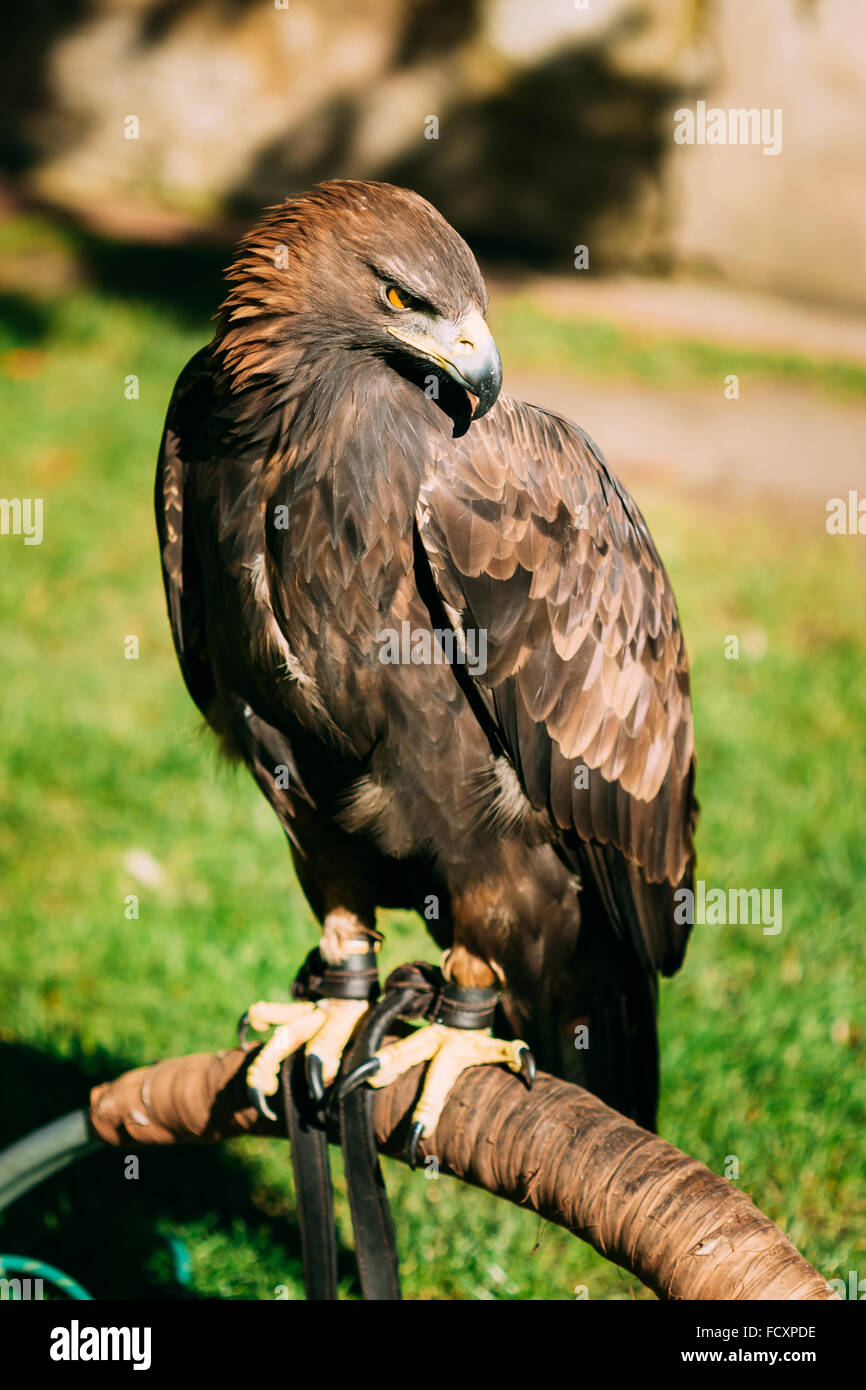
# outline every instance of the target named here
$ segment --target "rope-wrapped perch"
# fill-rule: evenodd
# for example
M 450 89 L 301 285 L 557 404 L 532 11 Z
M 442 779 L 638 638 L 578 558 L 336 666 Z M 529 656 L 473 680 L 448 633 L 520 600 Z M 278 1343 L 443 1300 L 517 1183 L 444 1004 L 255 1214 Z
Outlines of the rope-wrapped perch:
M 462 1073 L 451 1092 L 432 1143 L 421 1150 L 435 1153 L 440 1170 L 531 1210 L 589 1243 L 603 1256 L 630 1271 L 663 1299 L 712 1300 L 825 1300 L 837 1297 L 827 1282 L 744 1193 L 662 1139 L 643 1130 L 582 1089 L 540 1072 L 530 1095 L 513 1075 L 498 1068 L 478 1068 Z M 244 1134 L 284 1137 L 281 1127 L 263 1119 L 248 1100 L 244 1073 L 253 1053 L 236 1049 L 218 1054 L 193 1054 L 131 1071 L 91 1092 L 90 1122 L 96 1135 L 111 1145 L 213 1142 Z M 377 1144 L 382 1151 L 402 1158 L 410 1117 L 424 1072 L 419 1066 L 375 1094 L 374 1115 Z

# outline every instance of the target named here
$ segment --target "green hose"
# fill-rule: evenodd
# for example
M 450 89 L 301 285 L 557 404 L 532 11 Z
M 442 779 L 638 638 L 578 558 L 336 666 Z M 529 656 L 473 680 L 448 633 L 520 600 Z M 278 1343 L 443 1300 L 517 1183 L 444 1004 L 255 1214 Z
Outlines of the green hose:
M 0 1255 L 0 1277 L 6 1278 L 9 1274 L 24 1275 L 30 1280 L 36 1279 L 42 1282 L 46 1282 L 59 1289 L 71 1299 L 79 1301 L 93 1301 L 91 1295 L 75 1280 L 55 1267 L 37 1259 L 12 1255 Z M 13 1302 L 16 1296 L 12 1295 Z
M 0 1152 L 0 1211 L 48 1178 L 92 1150 L 101 1146 L 88 1127 L 86 1111 L 79 1110 L 40 1128 Z M 92 1301 L 90 1294 L 76 1281 L 53 1266 L 37 1259 L 13 1255 L 0 1255 L 0 1277 L 23 1275 L 29 1279 L 38 1279 L 59 1289 L 71 1299 Z
M 87 1123 L 87 1112 L 82 1108 L 36 1130 L 0 1152 L 0 1211 L 46 1179 L 92 1150 L 102 1147 L 101 1141 L 94 1136 Z
M 48 1178 L 95 1149 L 105 1147 L 89 1128 L 86 1110 L 78 1110 L 40 1128 L 0 1152 L 0 1211 Z M 61 1290 L 71 1299 L 92 1301 L 92 1296 L 76 1281 L 56 1268 L 37 1259 L 13 1255 L 0 1255 L 0 1279 L 12 1273 L 47 1282 Z M 172 1233 L 162 1233 L 171 1252 L 175 1278 L 180 1285 L 190 1285 L 192 1274 L 188 1249 L 180 1238 Z

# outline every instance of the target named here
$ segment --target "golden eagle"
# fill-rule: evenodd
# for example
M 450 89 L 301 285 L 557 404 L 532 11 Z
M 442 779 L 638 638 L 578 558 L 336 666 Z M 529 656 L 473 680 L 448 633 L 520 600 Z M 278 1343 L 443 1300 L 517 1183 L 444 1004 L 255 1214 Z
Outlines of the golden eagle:
M 170 403 L 157 473 L 156 506 L 166 592 L 176 650 L 190 694 L 225 744 L 245 761 L 286 831 L 300 883 L 322 927 L 322 969 L 342 980 L 377 947 L 376 907 L 417 908 L 442 952 L 453 1012 L 374 1058 L 377 1085 L 420 1058 L 431 1062 L 415 1127 L 429 1137 L 454 1076 L 467 1064 L 502 1061 L 526 1071 L 526 1045 L 547 1070 L 585 1085 L 649 1128 L 654 1124 L 657 1095 L 656 983 L 682 961 L 689 928 L 675 916 L 675 890 L 691 883 L 694 755 L 687 657 L 671 586 L 638 508 L 583 430 L 554 414 L 500 394 L 502 365 L 484 317 L 488 297 L 476 260 L 459 234 L 421 196 L 387 184 L 333 180 L 270 210 L 239 246 L 213 340 L 183 369 Z M 306 1041 L 312 1085 L 329 1084 L 369 996 L 336 988 L 314 1002 L 252 1007 L 254 1026 L 279 1025 L 250 1080 L 270 1095 L 281 1058 Z

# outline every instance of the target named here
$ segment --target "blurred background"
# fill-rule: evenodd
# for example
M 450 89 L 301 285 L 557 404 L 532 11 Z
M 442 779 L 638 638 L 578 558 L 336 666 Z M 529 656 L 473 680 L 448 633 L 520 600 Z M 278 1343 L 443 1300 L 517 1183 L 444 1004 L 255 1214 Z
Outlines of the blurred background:
M 401 182 L 430 198 L 472 244 L 487 276 L 507 391 L 568 415 L 591 433 L 644 509 L 674 584 L 692 659 L 699 769 L 699 873 L 710 886 L 783 890 L 784 927 L 777 936 L 753 926 L 698 926 L 682 973 L 662 988 L 663 1135 L 740 1185 L 849 1296 L 866 1296 L 863 897 L 866 770 L 866 9 L 850 0 L 280 0 L 42 0 L 7 13 L 0 88 L 0 492 L 44 503 L 42 544 L 0 534 L 0 903 L 0 1141 L 10 1140 L 84 1102 L 90 1085 L 157 1057 L 230 1045 L 234 1020 L 251 999 L 281 997 L 316 934 L 273 818 L 250 780 L 221 767 L 180 681 L 165 617 L 150 495 L 163 414 L 180 367 L 208 337 L 234 243 L 263 206 L 330 176 Z M 138 1180 L 125 1179 L 122 1154 L 98 1155 L 13 1208 L 0 1228 L 0 1248 L 53 1260 L 101 1298 L 271 1298 L 279 1285 L 302 1297 L 299 1244 L 286 1153 L 259 1140 L 211 1151 L 144 1154 Z M 449 1180 L 427 1181 L 389 1165 L 407 1297 L 429 1299 L 644 1299 L 648 1291 L 560 1231 Z M 781 146 L 676 143 L 676 113 L 699 106 L 780 111 Z M 416 919 L 388 913 L 386 965 L 435 952 Z M 343 1296 L 357 1297 L 345 1200 L 341 1201 Z M 846 535 L 827 530 L 834 499 L 845 505 Z

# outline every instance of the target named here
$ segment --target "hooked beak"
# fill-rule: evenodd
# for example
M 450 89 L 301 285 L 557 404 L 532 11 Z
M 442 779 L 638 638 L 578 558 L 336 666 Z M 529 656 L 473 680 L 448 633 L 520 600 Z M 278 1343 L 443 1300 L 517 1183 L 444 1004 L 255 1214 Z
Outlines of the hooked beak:
M 432 361 L 448 374 L 471 398 L 473 420 L 479 419 L 491 409 L 499 394 L 502 382 L 501 360 L 494 340 L 480 312 L 475 309 L 457 325 L 444 320 L 437 320 L 426 333 L 413 335 L 390 325 L 388 329 L 390 334 L 422 356 Z

